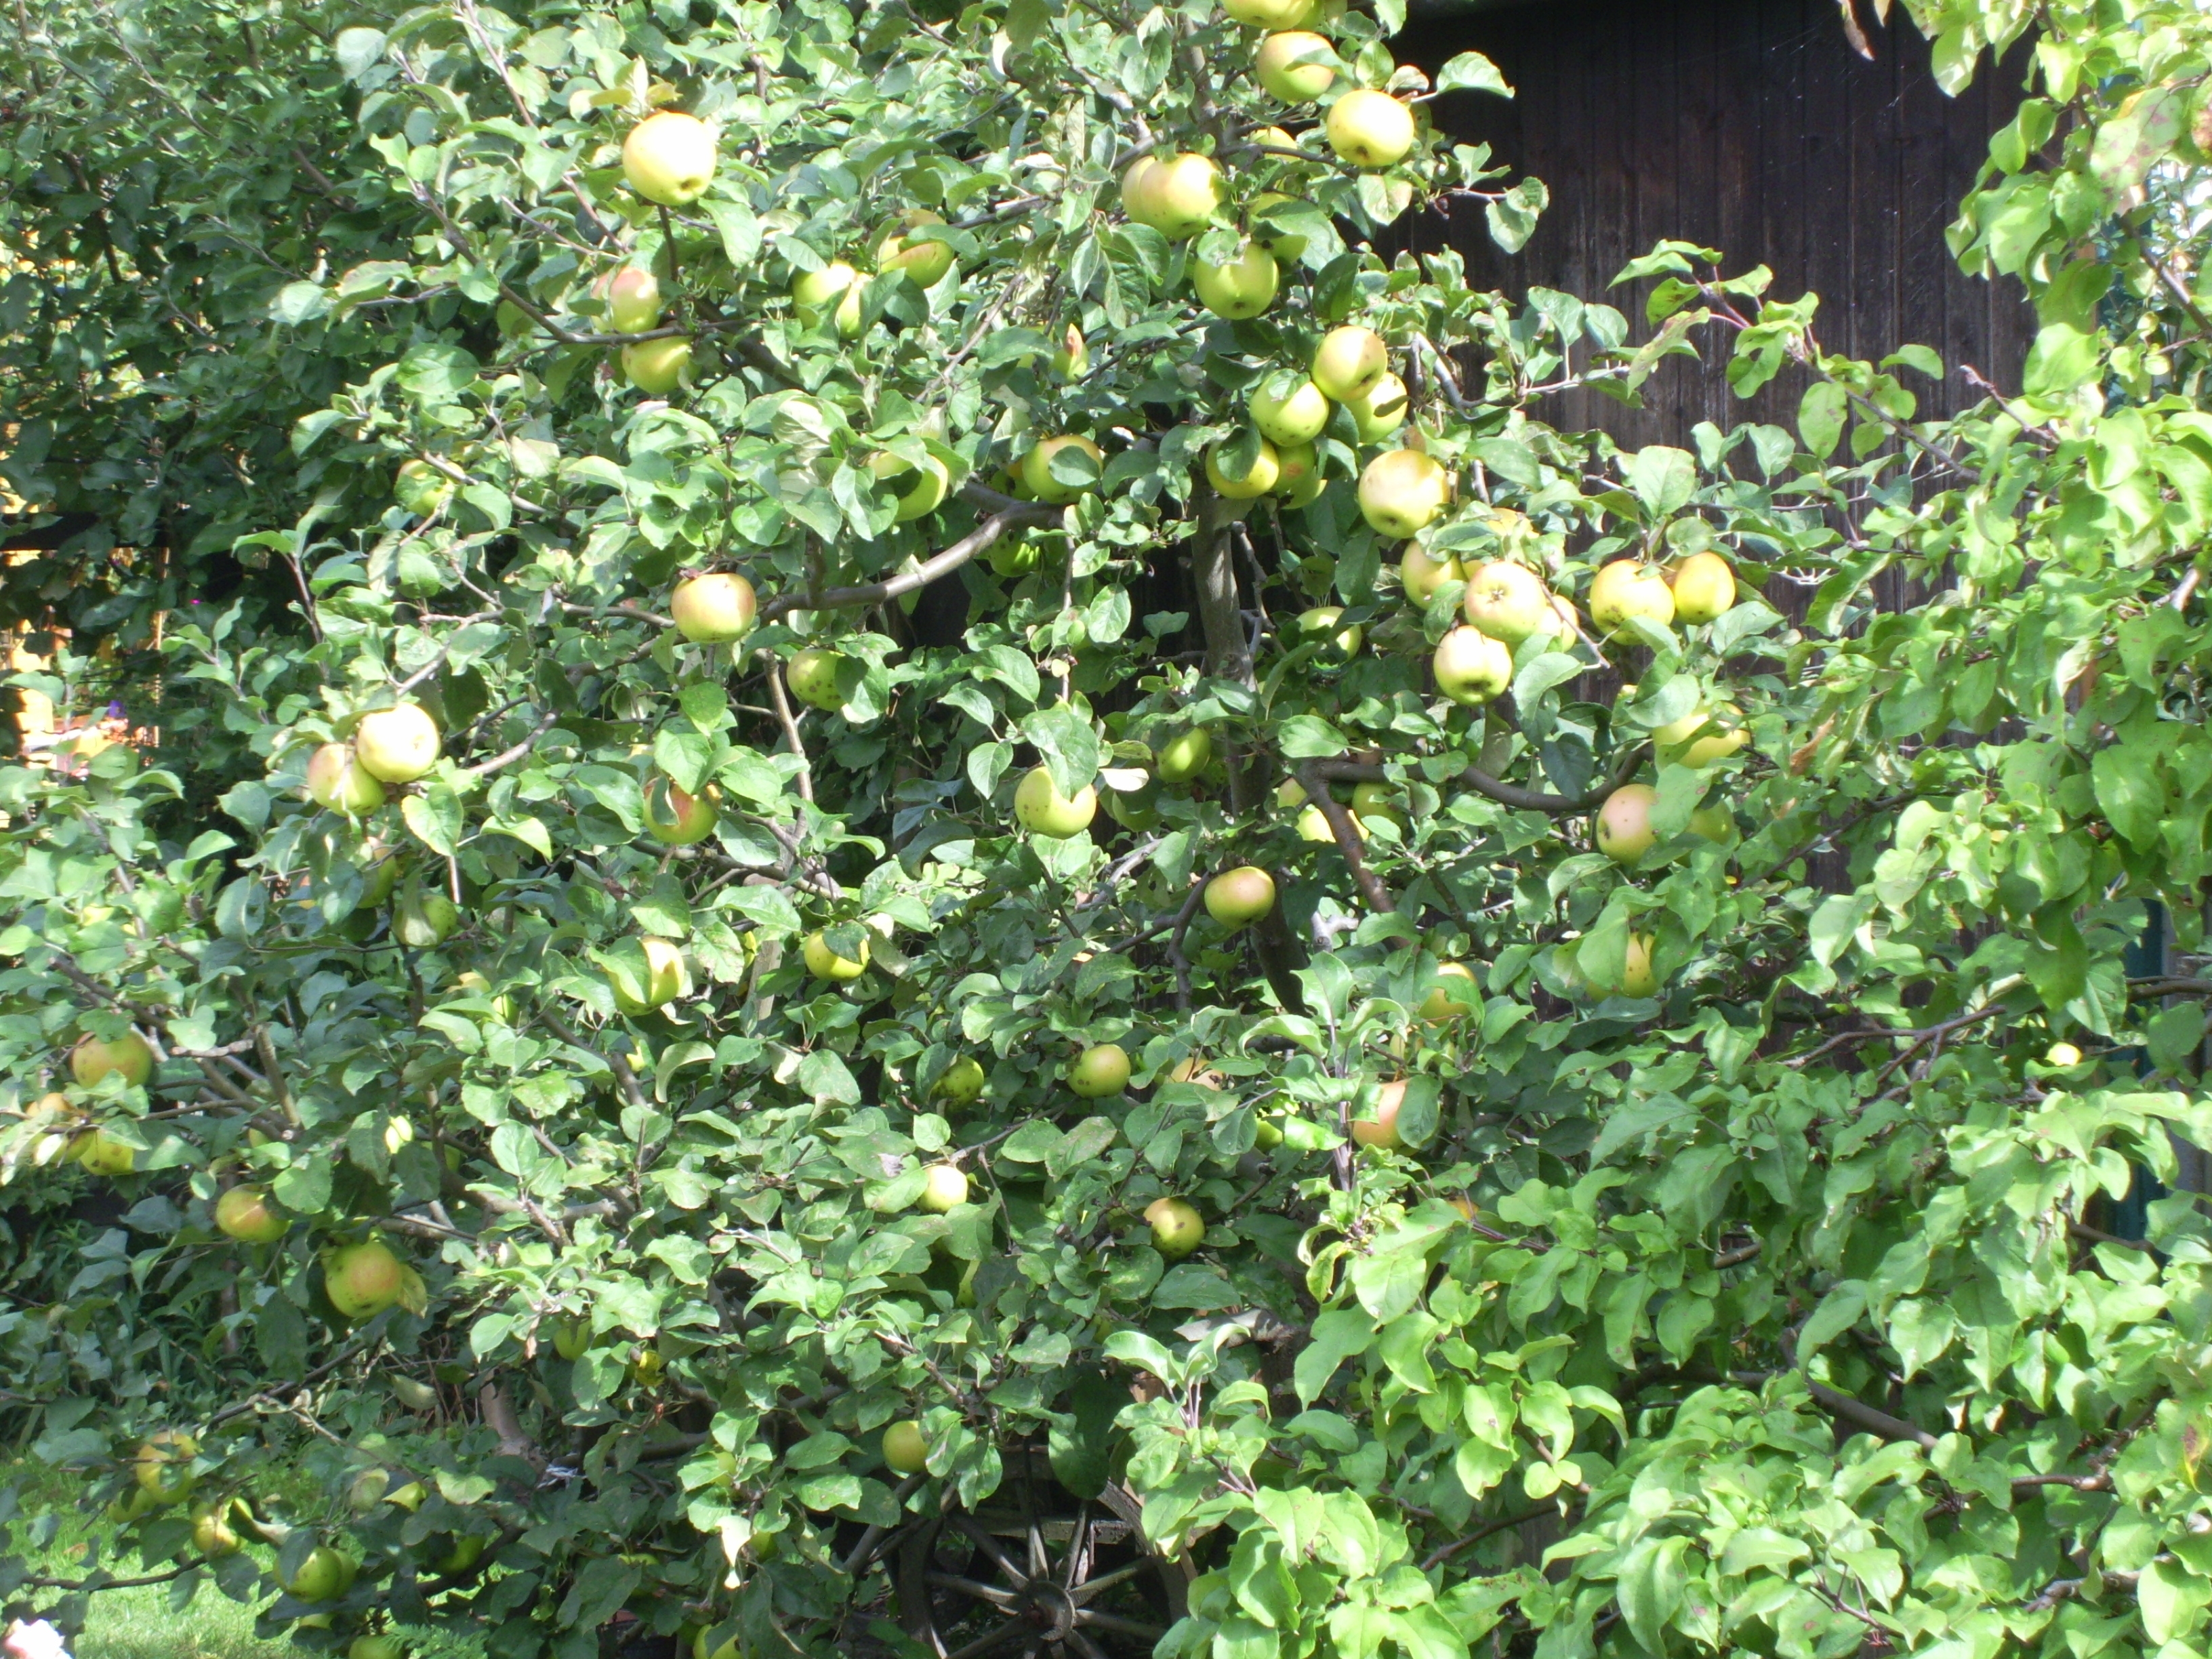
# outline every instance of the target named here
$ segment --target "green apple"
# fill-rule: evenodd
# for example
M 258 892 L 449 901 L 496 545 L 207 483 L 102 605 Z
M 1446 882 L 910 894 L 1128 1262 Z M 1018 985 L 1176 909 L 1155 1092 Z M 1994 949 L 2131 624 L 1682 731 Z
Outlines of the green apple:
M 952 1063 L 938 1079 L 932 1091 L 933 1096 L 956 1107 L 973 1106 L 981 1097 L 987 1085 L 987 1075 L 979 1062 L 972 1057 L 962 1056 Z
M 1438 644 L 1432 657 L 1432 672 L 1439 690 L 1450 700 L 1469 707 L 1487 703 L 1505 691 L 1512 682 L 1513 653 L 1501 642 L 1463 624 L 1450 629 Z
M 1310 804 L 1304 807 L 1295 821 L 1296 831 L 1303 841 L 1317 843 L 1334 843 L 1335 836 L 1326 815 L 1318 805 Z M 1360 830 L 1356 816 L 1352 821 L 1356 833 Z M 1364 833 L 1358 838 L 1364 841 Z
M 447 1574 L 467 1571 L 483 1557 L 488 1542 L 483 1537 L 463 1535 L 454 1538 L 452 1548 L 437 1559 L 434 1565 L 438 1572 Z
M 384 805 L 386 797 L 383 785 L 358 764 L 352 744 L 334 742 L 319 745 L 310 758 L 307 772 L 306 789 L 309 799 L 326 809 L 357 817 Z
M 1183 1198 L 1170 1196 L 1155 1200 L 1143 1214 L 1151 1229 L 1155 1249 L 1169 1261 L 1179 1261 L 1191 1255 L 1203 1243 L 1206 1224 L 1196 1208 Z
M 1377 1091 L 1373 1117 L 1353 1120 L 1350 1127 L 1353 1139 L 1361 1146 L 1380 1149 L 1396 1149 L 1403 1145 L 1397 1123 L 1407 1085 L 1403 1079 L 1382 1083 Z
M 1316 447 L 1310 442 L 1277 446 L 1278 474 L 1273 492 L 1283 506 L 1292 508 L 1306 507 L 1319 496 L 1327 484 Z
M 629 995 L 618 981 L 614 984 L 614 1000 L 619 1012 L 636 1016 L 651 1012 L 678 998 L 685 989 L 686 975 L 680 950 L 671 940 L 648 936 L 639 940 L 648 969 L 642 999 Z
M 1231 928 L 1241 928 L 1267 916 L 1276 907 L 1275 883 L 1267 871 L 1245 865 L 1214 876 L 1206 884 L 1203 897 L 1204 907 L 1215 921 Z
M 1388 784 L 1363 781 L 1353 789 L 1351 805 L 1354 817 L 1363 824 L 1378 819 L 1391 823 L 1403 831 L 1407 823 L 1407 812 Z
M 180 1431 L 165 1430 L 155 1432 L 139 1446 L 134 1459 L 134 1474 L 138 1486 L 156 1505 L 167 1505 L 183 1500 L 198 1483 L 191 1464 L 200 1450 L 196 1438 Z
M 1061 380 L 1073 382 L 1085 378 L 1089 372 L 1090 357 L 1086 341 L 1081 331 L 1075 324 L 1070 323 L 1066 326 L 1060 344 L 1050 360 L 1051 371 Z
M 1328 40 L 1309 31 L 1287 30 L 1269 34 L 1255 54 L 1255 71 L 1263 88 L 1283 103 L 1297 104 L 1312 101 L 1328 92 L 1336 78 L 1335 58 Z
M 880 237 L 875 250 L 875 262 L 878 271 L 902 273 L 920 288 L 931 288 L 951 270 L 955 262 L 955 252 L 948 242 L 912 236 L 912 233 L 931 227 L 942 227 L 945 222 L 938 215 L 923 209 L 909 209 L 899 216 L 898 221 Z
M 1410 601 L 1425 607 L 1446 582 L 1467 580 L 1467 572 L 1456 556 L 1448 554 L 1439 560 L 1431 556 L 1417 544 L 1408 543 L 1400 562 L 1400 573 L 1402 586 Z
M 1705 706 L 1652 732 L 1652 741 L 1662 762 L 1701 770 L 1744 747 L 1748 742 L 1749 732 L 1742 726 L 1741 710 L 1728 703 Z
M 441 890 L 411 883 L 399 895 L 393 911 L 393 933 L 398 941 L 410 950 L 429 950 L 444 942 L 459 923 L 458 906 Z
M 718 819 L 718 811 L 711 800 L 692 796 L 665 778 L 656 778 L 645 790 L 644 818 L 647 832 L 655 840 L 667 846 L 690 846 L 704 840 L 714 831 Z
M 922 1209 L 935 1213 L 945 1213 L 968 1200 L 969 1183 L 963 1171 L 955 1164 L 945 1162 L 931 1165 L 926 1171 L 924 1187 L 918 1201 Z
M 1040 764 L 1025 775 L 1017 788 L 1014 799 L 1015 816 L 1021 826 L 1033 833 L 1054 839 L 1066 839 L 1087 829 L 1095 817 L 1098 797 L 1094 785 L 1085 784 L 1073 798 L 1060 794 L 1048 768 Z
M 1310 379 L 1326 397 L 1340 403 L 1366 392 L 1389 370 L 1387 346 L 1380 337 L 1364 326 L 1348 325 L 1332 329 L 1323 338 L 1310 365 Z
M 210 1559 L 218 1559 L 237 1553 L 243 1547 L 242 1540 L 229 1522 L 229 1500 L 199 1510 L 193 1516 L 191 1535 L 193 1547 L 203 1556 Z
M 630 131 L 623 148 L 624 174 L 632 189 L 652 202 L 668 207 L 684 206 L 703 194 L 716 169 L 716 142 L 713 130 L 695 117 L 678 112 L 662 112 L 648 117 Z
M 1645 784 L 1630 783 L 1611 793 L 1600 808 L 1594 830 L 1597 849 L 1620 865 L 1633 866 L 1656 843 L 1657 836 L 1650 817 L 1657 799 L 1656 790 Z
M 1632 617 L 1642 617 L 1665 628 L 1674 619 L 1674 599 L 1660 567 L 1625 557 L 1604 564 L 1593 580 L 1588 600 L 1591 620 L 1609 638 L 1622 637 Z
M 561 1321 L 553 1327 L 552 1346 L 557 1357 L 565 1361 L 574 1362 L 590 1348 L 592 1334 L 589 1321 L 580 1318 L 572 1318 Z
M 1143 781 L 1133 788 L 1116 786 L 1110 774 L 1103 775 L 1109 787 L 1101 793 L 1101 802 L 1113 819 L 1125 829 L 1142 834 L 1157 827 L 1160 821 L 1158 781 L 1148 774 L 1136 774 Z
M 1515 649 L 1534 634 L 1555 632 L 1556 616 L 1542 579 L 1530 568 L 1512 561 L 1490 560 L 1468 572 L 1462 608 L 1468 625 Z
M 1710 842 L 1721 842 L 1729 839 L 1735 829 L 1733 814 L 1726 805 L 1716 803 L 1698 808 L 1691 814 L 1687 826 L 1687 831 Z
M 1322 660 L 1342 663 L 1358 653 L 1364 641 L 1364 630 L 1357 624 L 1339 627 L 1343 613 L 1343 606 L 1322 606 L 1308 609 L 1297 617 L 1297 629 L 1302 639 L 1325 641 Z
M 1395 539 L 1410 538 L 1437 518 L 1448 505 L 1452 493 L 1452 475 L 1425 452 L 1407 447 L 1387 451 L 1370 461 L 1363 471 L 1358 489 L 1358 501 L 1364 519 L 1377 533 Z
M 1430 1023 L 1440 1023 L 1474 1013 L 1481 1008 L 1481 997 L 1473 970 L 1462 962 L 1448 961 L 1438 963 L 1431 985 L 1419 1009 L 1420 1018 Z
M 1331 148 L 1340 159 L 1363 168 L 1382 168 L 1395 164 L 1411 152 L 1416 141 L 1416 123 L 1409 106 L 1382 92 L 1357 88 L 1340 96 L 1328 111 L 1324 130 Z
M 1225 445 L 1217 445 L 1207 451 L 1204 471 L 1208 482 L 1219 495 L 1229 500 L 1250 500 L 1268 493 L 1274 486 L 1280 474 L 1279 460 L 1273 446 L 1262 437 L 1248 468 L 1241 472 L 1232 471 L 1223 458 Z
M 291 1223 L 277 1209 L 267 1191 L 258 1185 L 243 1184 L 227 1188 L 219 1197 L 215 1208 L 215 1221 L 219 1231 L 234 1240 L 263 1245 L 278 1240 L 288 1231 Z
M 1071 435 L 1049 436 L 1038 441 L 1023 456 L 1018 470 L 1020 479 L 1037 501 L 1054 505 L 1067 505 L 1097 487 L 1094 479 L 1075 483 L 1063 483 L 1052 475 L 1051 462 L 1055 454 L 1070 448 L 1087 455 L 1095 467 L 1103 466 L 1103 456 L 1098 446 L 1086 436 Z
M 1730 567 L 1721 555 L 1708 551 L 1694 554 L 1674 567 L 1670 578 L 1675 619 L 1691 626 L 1710 623 L 1732 607 L 1736 599 L 1736 584 Z
M 1294 199 L 1278 191 L 1264 191 L 1251 198 L 1246 216 L 1253 236 L 1281 264 L 1291 264 L 1300 259 L 1310 240 L 1305 234 L 1283 227 L 1276 217 L 1277 210 L 1295 205 Z M 1269 142 L 1260 134 L 1248 135 L 1253 143 Z M 1292 149 L 1297 148 L 1293 141 L 1279 147 Z
M 656 275 L 647 267 L 626 264 L 602 277 L 597 287 L 611 331 L 638 334 L 658 327 L 664 310 L 663 297 Z
M 80 1086 L 93 1087 L 111 1073 L 120 1075 L 128 1085 L 143 1088 L 151 1073 L 155 1058 L 150 1046 L 134 1031 L 128 1031 L 110 1042 L 88 1034 L 79 1040 L 70 1052 L 71 1075 Z
M 347 1659 L 406 1659 L 406 1648 L 398 1639 L 387 1634 L 365 1633 L 354 1638 L 347 1649 Z
M 664 397 L 676 391 L 683 380 L 691 361 L 692 345 L 688 337 L 668 337 L 633 343 L 623 347 L 619 359 L 626 378 L 641 391 L 653 397 Z
M 1286 375 L 1270 379 L 1255 388 L 1248 399 L 1248 409 L 1254 424 L 1268 441 L 1279 446 L 1309 443 L 1324 429 L 1331 410 L 1330 401 L 1310 377 L 1293 381 Z M 1279 396 L 1272 387 L 1282 386 Z
M 859 978 L 870 961 L 870 948 L 863 937 L 856 959 L 842 957 L 828 944 L 825 933 L 818 930 L 808 935 L 802 943 L 802 956 L 808 972 L 817 979 L 835 982 L 845 982 Z
M 2076 1044 L 2066 1042 L 2060 1042 L 2051 1045 L 2044 1056 L 2042 1064 L 2051 1067 L 2063 1069 L 2080 1065 L 2083 1059 L 2083 1053 Z
M 1191 728 L 1170 738 L 1155 752 L 1155 772 L 1159 780 L 1169 784 L 1182 784 L 1198 775 L 1211 761 L 1212 751 L 1209 732 L 1202 726 Z
M 882 1442 L 882 1454 L 886 1465 L 894 1472 L 903 1476 L 924 1472 L 929 1449 L 919 1422 L 908 1419 L 893 1423 L 885 1430 Z
M 418 704 L 403 703 L 364 715 L 356 727 L 354 743 L 356 762 L 371 777 L 385 783 L 405 783 L 419 779 L 431 770 L 439 757 L 441 737 L 434 721 Z
M 132 1172 L 136 1167 L 136 1149 L 101 1130 L 94 1130 L 73 1140 L 71 1156 L 88 1173 L 111 1177 Z
M 292 1575 L 283 1582 L 285 1590 L 295 1599 L 306 1601 L 329 1601 L 342 1598 L 351 1588 L 358 1571 L 358 1564 L 351 1558 L 328 1546 L 319 1546 L 309 1552 Z
M 1191 281 L 1199 299 L 1214 315 L 1236 321 L 1258 316 L 1273 304 L 1279 288 L 1279 274 L 1276 261 L 1266 248 L 1253 240 L 1243 243 L 1236 259 L 1220 265 L 1194 258 L 1191 264 Z
M 323 1267 L 325 1291 L 332 1306 L 350 1321 L 366 1319 L 398 1302 L 404 1285 L 404 1267 L 397 1256 L 381 1241 L 373 1240 L 341 1248 L 325 1257 Z
M 786 666 L 787 682 L 793 695 L 811 706 L 832 713 L 842 707 L 843 698 L 838 686 L 838 670 L 844 659 L 842 654 L 822 647 L 808 647 L 794 653 Z
M 1403 427 L 1409 410 L 1409 394 L 1403 380 L 1388 371 L 1365 390 L 1346 400 L 1345 407 L 1352 415 L 1359 440 L 1364 443 L 1379 443 Z
M 827 314 L 841 337 L 852 338 L 860 333 L 863 322 L 864 281 L 855 268 L 844 261 L 835 261 L 820 270 L 802 274 L 793 284 L 793 297 L 800 319 L 810 325 L 818 325 Z
M 1222 0 L 1222 10 L 1234 21 L 1249 26 L 1266 29 L 1283 29 L 1293 27 L 1306 21 L 1315 10 L 1316 0 Z
M 933 457 L 927 458 L 919 468 L 898 456 L 884 452 L 871 459 L 870 471 L 879 479 L 896 482 L 901 491 L 897 496 L 893 522 L 904 523 L 922 518 L 937 510 L 950 492 L 950 469 Z
M 744 576 L 729 573 L 708 573 L 689 577 L 678 582 L 671 594 L 670 612 L 678 630 L 686 641 L 696 643 L 723 643 L 739 639 L 752 629 L 758 612 L 756 590 Z
M 1070 1066 L 1067 1083 L 1072 1092 L 1084 1098 L 1104 1098 L 1119 1093 L 1127 1086 L 1133 1069 L 1127 1054 L 1118 1044 L 1106 1043 L 1088 1047 L 1079 1054 Z
M 1656 994 L 1660 983 L 1653 957 L 1656 941 L 1650 934 L 1635 934 L 1631 936 L 1627 945 L 1620 989 L 1625 995 L 1633 998 L 1647 998 Z
M 1123 176 L 1122 192 L 1125 208 L 1132 220 L 1151 226 L 1172 240 L 1186 240 L 1204 228 L 1224 203 L 1222 173 L 1210 157 L 1189 153 L 1177 153 L 1161 157 L 1143 157 Z
M 427 517 L 438 511 L 450 497 L 453 489 L 453 480 L 426 459 L 416 458 L 404 461 L 396 471 L 393 491 L 395 499 L 403 508 L 417 517 Z

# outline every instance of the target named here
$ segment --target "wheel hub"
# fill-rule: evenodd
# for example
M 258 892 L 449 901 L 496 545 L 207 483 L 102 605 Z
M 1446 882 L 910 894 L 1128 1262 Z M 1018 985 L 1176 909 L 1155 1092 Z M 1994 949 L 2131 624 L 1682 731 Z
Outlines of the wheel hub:
M 1065 1590 L 1052 1583 L 1033 1581 L 1024 1591 L 1024 1614 L 1044 1640 L 1060 1645 L 1073 1630 L 1076 1623 L 1076 1604 Z

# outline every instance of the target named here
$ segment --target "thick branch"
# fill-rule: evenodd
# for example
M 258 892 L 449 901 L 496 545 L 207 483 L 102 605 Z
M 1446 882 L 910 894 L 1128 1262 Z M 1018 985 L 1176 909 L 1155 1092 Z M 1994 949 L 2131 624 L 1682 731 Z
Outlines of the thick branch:
M 1300 785 L 1328 825 L 1336 843 L 1370 908 L 1381 915 L 1395 909 L 1395 902 L 1387 887 L 1366 864 L 1360 833 L 1348 812 L 1333 798 L 1316 762 L 1309 761 L 1299 764 L 1296 773 Z
M 920 589 L 953 572 L 993 546 L 1008 529 L 1022 525 L 1054 523 L 1060 517 L 1060 509 L 1033 503 L 1015 502 L 984 520 L 975 530 L 910 571 L 878 582 L 826 590 L 817 594 L 783 593 L 766 600 L 760 608 L 760 620 L 769 623 L 793 611 L 860 608 L 889 601 Z
M 1648 745 L 1639 744 L 1628 749 L 1617 760 L 1612 773 L 1603 783 L 1577 796 L 1564 796 L 1527 789 L 1504 781 L 1472 765 L 1458 775 L 1457 781 L 1492 800 L 1516 810 L 1537 811 L 1554 816 L 1572 816 L 1592 811 L 1634 775 L 1648 753 Z M 1358 782 L 1385 781 L 1386 771 L 1380 763 L 1327 760 L 1312 763 L 1322 778 Z

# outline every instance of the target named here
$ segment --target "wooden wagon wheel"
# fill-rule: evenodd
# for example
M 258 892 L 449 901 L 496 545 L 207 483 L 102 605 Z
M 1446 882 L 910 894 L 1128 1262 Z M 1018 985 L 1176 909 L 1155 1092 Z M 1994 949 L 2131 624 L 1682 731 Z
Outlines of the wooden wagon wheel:
M 939 1659 L 1143 1659 L 1184 1610 L 1188 1567 L 1158 1554 L 1143 1537 L 1139 1505 L 1123 1487 L 1109 1483 L 1098 1500 L 1076 1499 L 1048 1478 L 1033 1480 L 1026 1469 L 1013 1481 L 1010 1507 L 989 1506 L 975 1513 L 954 1507 L 909 1536 L 900 1551 L 896 1578 L 902 1626 Z

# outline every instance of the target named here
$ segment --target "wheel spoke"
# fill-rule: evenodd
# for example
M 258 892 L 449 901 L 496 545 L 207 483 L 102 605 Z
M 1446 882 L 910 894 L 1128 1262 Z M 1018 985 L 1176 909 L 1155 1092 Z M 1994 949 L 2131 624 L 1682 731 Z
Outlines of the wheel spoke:
M 1067 1638 L 1082 1659 L 1107 1659 L 1107 1656 L 1079 1630 L 1071 1630 Z
M 1090 1500 L 1085 1499 L 1080 1502 L 1072 1531 L 1067 1557 L 1060 1579 L 1060 1587 L 1065 1590 L 1073 1590 L 1085 1568 L 1088 1553 Z
M 945 1659 L 973 1659 L 1024 1634 L 1029 1627 L 1023 1620 L 1010 1618 L 994 1630 L 948 1654 Z
M 1157 1642 L 1164 1633 L 1162 1629 L 1090 1608 L 1079 1609 L 1075 1616 L 1079 1624 L 1151 1642 Z
M 989 1532 L 964 1513 L 956 1513 L 950 1517 L 953 1525 L 986 1553 L 997 1564 L 1016 1589 L 1026 1587 L 1030 1577 L 1016 1565 Z
M 960 1576 L 931 1571 L 927 1575 L 927 1583 L 935 1587 L 951 1589 L 1003 1608 L 1014 1607 L 1019 1599 L 1017 1592 Z
M 1147 1559 L 1134 1563 L 1097 1578 L 1076 1585 L 1071 1591 L 1072 1598 L 1079 1605 L 1085 1604 L 1101 1591 L 1148 1571 L 1157 1571 L 1157 1563 Z

